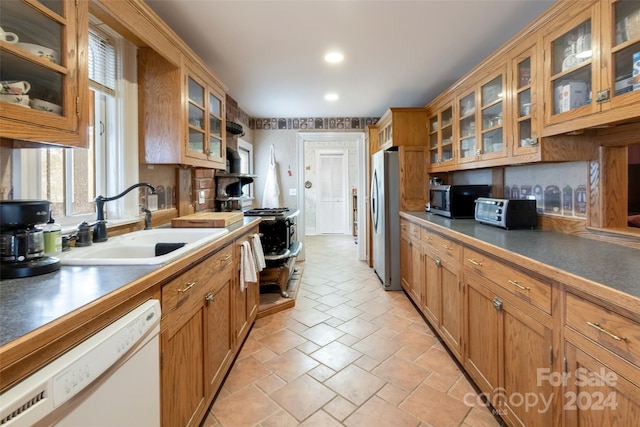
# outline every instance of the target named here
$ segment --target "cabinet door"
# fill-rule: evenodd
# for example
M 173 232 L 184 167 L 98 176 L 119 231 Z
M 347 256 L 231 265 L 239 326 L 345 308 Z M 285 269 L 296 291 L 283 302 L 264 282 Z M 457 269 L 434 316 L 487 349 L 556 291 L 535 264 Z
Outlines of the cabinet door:
M 502 317 L 502 329 L 501 333 L 502 349 L 501 359 L 502 367 L 501 372 L 502 380 L 500 385 L 504 390 L 503 410 L 508 411 L 507 418 L 516 417 L 522 425 L 533 426 L 549 426 L 553 425 L 555 409 L 554 404 L 554 391 L 550 381 L 542 381 L 542 372 L 552 372 L 552 331 L 505 300 L 501 306 L 500 310 Z M 518 400 L 521 396 L 525 398 L 533 396 L 539 398 L 534 402 L 529 402 L 530 407 Z M 541 401 L 540 397 L 552 403 L 548 407 Z
M 499 368 L 500 364 L 499 355 L 499 341 L 500 313 L 493 304 L 499 302 L 494 294 L 481 284 L 479 279 L 465 272 L 466 299 L 465 306 L 467 314 L 465 323 L 466 335 L 466 342 L 464 366 L 482 391 L 486 393 L 491 392 L 499 386 Z
M 410 290 L 412 297 L 418 306 L 419 308 L 423 299 L 422 260 L 422 253 L 420 243 L 413 241 L 411 247 L 411 283 Z
M 206 357 L 205 364 L 205 376 L 208 381 L 208 390 L 207 394 L 210 395 L 216 391 L 226 373 L 226 367 L 231 361 L 233 350 L 233 346 L 231 332 L 231 321 L 230 310 L 232 282 L 230 275 L 230 269 L 226 269 L 226 273 L 227 279 L 225 283 L 215 294 L 209 292 L 205 297 L 205 310 L 206 314 L 205 333 L 206 340 L 205 341 Z
M 453 164 L 454 160 L 454 147 L 453 116 L 453 106 L 450 104 L 439 111 L 436 115 L 429 119 L 429 164 L 430 168 L 437 169 Z
M 205 320 L 206 315 L 204 305 L 198 300 L 199 304 L 193 305 L 191 310 L 175 317 L 176 320 L 171 323 L 161 332 L 162 360 L 161 370 L 162 386 L 162 425 L 169 426 L 177 426 L 196 425 L 201 420 L 195 420 L 193 416 L 205 406 L 206 393 L 204 381 L 204 364 L 205 350 L 204 346 Z
M 412 249 L 411 247 L 412 243 L 409 237 L 401 233 L 400 244 L 400 258 L 401 266 L 400 270 L 401 276 L 401 285 L 408 295 L 412 296 L 411 290 L 412 276 Z
M 602 46 L 601 53 L 603 64 L 610 66 L 603 71 L 601 84 L 602 90 L 608 90 L 610 101 L 602 104 L 602 109 L 613 108 L 633 107 L 633 109 L 621 110 L 619 118 L 624 118 L 637 115 L 637 107 L 640 102 L 640 64 L 640 2 L 633 1 L 608 0 L 603 2 L 603 27 L 611 29 L 602 33 Z
M 505 124 L 503 119 L 507 114 L 504 94 L 506 87 L 506 67 L 502 66 L 496 74 L 480 86 L 479 92 L 480 98 L 480 139 L 478 145 L 480 152 L 480 159 L 484 160 L 502 157 L 506 156 L 505 131 Z
M 597 112 L 600 106 L 592 100 L 592 91 L 598 89 L 599 73 L 599 67 L 593 67 L 594 61 L 592 43 L 597 47 L 599 36 L 595 23 L 599 23 L 594 3 L 586 2 L 583 8 L 579 2 L 573 8 L 553 22 L 548 33 L 544 37 L 545 59 L 544 70 L 545 110 L 544 114 L 545 124 L 553 124 L 572 119 Z
M 439 274 L 439 265 L 440 261 L 439 258 L 429 251 L 425 249 L 424 258 L 424 296 L 423 311 L 425 315 L 431 322 L 433 327 L 437 328 L 440 323 L 441 311 L 440 307 L 441 303 L 441 290 Z
M 399 156 L 400 178 L 400 210 L 413 211 L 423 211 L 428 198 L 428 192 L 426 174 L 426 168 L 427 164 L 425 156 L 425 147 L 421 146 L 402 146 L 398 148 Z
M 566 349 L 567 367 L 569 375 L 563 403 L 566 426 L 628 426 L 637 425 L 640 414 L 640 378 L 631 381 L 619 372 L 604 364 L 592 355 L 567 342 Z M 605 357 L 612 365 L 616 363 L 610 357 Z M 637 372 L 637 368 L 626 372 Z M 575 374 L 580 374 L 579 379 Z
M 477 100 L 475 91 L 471 91 L 458 99 L 458 108 L 459 116 L 457 129 L 458 133 L 457 142 L 458 140 L 458 163 L 466 163 L 475 161 L 477 157 L 479 148 L 477 146 L 477 118 L 476 110 Z
M 0 79 L 3 83 L 0 104 L 0 137 L 40 142 L 53 142 L 73 147 L 87 147 L 87 135 L 89 95 L 86 59 L 88 52 L 88 3 L 69 1 L 8 1 L 3 3 L 0 15 L 0 25 L 7 36 L 0 44 Z
M 187 110 L 188 126 L 185 156 L 202 160 L 207 160 L 208 142 L 207 125 L 206 121 L 208 117 L 207 107 L 205 103 L 207 99 L 206 83 L 194 75 L 187 75 Z
M 225 157 L 225 142 L 223 130 L 224 123 L 223 120 L 223 105 L 224 93 L 214 93 L 210 87 L 208 94 L 207 110 L 208 122 L 208 160 L 214 163 L 221 168 L 225 168 L 226 164 Z
M 438 266 L 441 300 L 441 314 L 440 329 L 442 337 L 448 345 L 451 351 L 455 354 L 458 359 L 461 359 L 462 321 L 462 290 L 459 272 L 459 268 L 445 261 L 438 258 L 441 262 Z
M 539 152 L 538 137 L 538 117 L 542 104 L 538 102 L 537 89 L 537 78 L 538 60 L 537 45 L 535 43 L 514 57 L 511 63 L 511 87 L 515 104 L 511 114 L 513 138 L 512 156 L 534 156 Z

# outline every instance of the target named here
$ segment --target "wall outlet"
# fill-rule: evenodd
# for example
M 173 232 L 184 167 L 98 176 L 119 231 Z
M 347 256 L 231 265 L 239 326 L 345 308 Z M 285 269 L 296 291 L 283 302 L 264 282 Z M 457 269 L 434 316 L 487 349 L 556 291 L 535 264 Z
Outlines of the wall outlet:
M 295 188 L 290 188 L 289 191 L 289 195 L 292 196 L 296 196 L 297 194 L 297 189 Z
M 198 203 L 201 204 L 205 204 L 205 192 L 206 191 L 202 190 L 199 192 Z
M 150 211 L 154 211 L 158 210 L 158 195 L 156 194 L 149 194 L 147 198 L 147 207 Z

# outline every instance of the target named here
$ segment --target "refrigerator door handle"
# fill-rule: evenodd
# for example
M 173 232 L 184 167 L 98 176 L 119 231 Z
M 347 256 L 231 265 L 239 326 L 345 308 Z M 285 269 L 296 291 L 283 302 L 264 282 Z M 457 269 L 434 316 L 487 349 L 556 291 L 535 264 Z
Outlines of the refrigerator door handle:
M 379 214 L 379 198 L 378 179 L 377 175 L 378 171 L 376 169 L 373 174 L 371 188 L 371 210 L 372 214 L 373 224 L 374 231 L 377 231 L 378 222 Z

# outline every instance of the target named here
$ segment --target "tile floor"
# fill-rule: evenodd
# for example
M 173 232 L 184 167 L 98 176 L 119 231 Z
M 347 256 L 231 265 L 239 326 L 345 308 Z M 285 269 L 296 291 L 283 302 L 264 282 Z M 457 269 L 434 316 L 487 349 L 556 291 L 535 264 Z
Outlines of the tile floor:
M 302 283 L 295 307 L 258 320 L 251 331 L 203 426 L 239 427 L 244 426 L 280 427 L 295 426 L 367 426 L 499 426 L 486 407 L 478 404 L 472 387 L 403 292 L 384 292 L 374 272 L 366 264 L 357 260 L 357 248 L 351 236 L 307 236 L 306 241 L 307 259 L 304 263 Z

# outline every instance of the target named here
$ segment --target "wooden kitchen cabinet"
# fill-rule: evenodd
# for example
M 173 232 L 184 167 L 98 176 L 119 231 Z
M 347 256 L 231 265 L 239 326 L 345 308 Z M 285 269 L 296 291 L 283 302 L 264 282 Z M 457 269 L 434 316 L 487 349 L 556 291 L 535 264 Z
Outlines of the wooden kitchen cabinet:
M 240 264 L 241 262 L 240 249 L 241 244 L 245 241 L 252 243 L 252 236 L 259 231 L 257 227 L 234 241 L 234 261 L 232 290 L 233 306 L 233 335 L 235 351 L 238 351 L 257 316 L 259 305 L 259 278 L 257 283 L 247 283 L 244 290 L 241 289 L 240 278 Z
M 613 305 L 605 303 L 593 297 L 588 298 L 572 291 L 566 291 L 565 341 L 567 382 L 564 394 L 565 426 L 598 425 L 636 425 L 640 408 L 640 325 L 637 316 Z
M 415 224 L 405 220 L 400 220 L 400 254 L 401 266 L 400 270 L 401 282 L 402 287 L 418 307 L 422 307 L 423 291 L 422 255 L 421 234 L 421 227 Z
M 544 114 L 544 136 L 637 118 L 640 99 L 640 85 L 632 83 L 633 64 L 640 59 L 640 3 L 631 1 L 602 0 L 598 2 L 577 2 L 564 16 L 559 16 L 549 24 L 544 33 L 545 62 L 544 67 L 544 96 L 546 108 Z
M 465 332 L 464 367 L 482 391 L 486 393 L 501 417 L 511 425 L 552 425 L 557 422 L 559 411 L 559 388 L 550 381 L 541 380 L 543 373 L 557 372 L 558 363 L 554 361 L 552 318 L 524 299 L 510 293 L 499 283 L 511 280 L 512 267 L 501 263 L 500 276 L 477 274 L 487 260 L 498 261 L 478 252 L 468 252 L 465 246 L 464 253 L 465 264 L 464 277 L 466 290 L 465 303 Z M 547 407 L 540 400 L 530 408 L 517 398 L 535 395 L 550 399 L 551 404 Z
M 185 426 L 198 425 L 230 366 L 233 356 L 231 328 L 231 293 L 233 265 L 233 249 L 231 244 L 227 247 L 213 254 L 162 287 L 162 302 L 163 318 L 161 324 L 161 399 L 162 424 L 166 426 Z
M 424 275 L 424 289 L 423 311 L 426 317 L 432 322 L 432 326 L 438 330 L 441 337 L 458 360 L 462 360 L 462 322 L 463 290 L 460 269 L 460 259 L 462 251 L 462 245 L 424 228 L 422 234 L 424 253 L 423 263 Z
M 0 81 L 27 81 L 31 86 L 26 97 L 15 95 L 15 103 L 0 101 L 0 137 L 11 139 L 86 148 L 88 143 L 89 95 L 87 59 L 88 55 L 88 2 L 61 1 L 17 1 L 3 2 L 0 17 L 0 25 L 5 32 L 14 32 L 20 40 L 16 43 L 0 40 Z M 36 100 L 46 101 L 50 104 L 32 104 Z M 24 105 L 18 105 L 20 99 Z
M 145 163 L 156 164 L 179 164 L 197 167 L 226 169 L 226 139 L 224 122 L 225 96 L 223 88 L 210 76 L 196 64 L 189 61 L 186 57 L 180 58 L 180 65 L 174 64 L 150 48 L 140 48 L 138 54 L 139 104 L 139 112 L 141 123 L 139 134 L 140 157 Z
M 445 167 L 454 163 L 454 114 L 453 105 L 450 101 L 448 104 L 438 110 L 434 115 L 429 118 L 428 126 L 429 136 L 429 153 L 428 157 L 430 170 L 436 171 L 440 167 Z
M 426 166 L 427 168 L 426 147 L 422 146 L 400 146 L 398 150 L 400 181 L 400 210 L 409 211 L 423 211 L 429 196 L 428 191 Z
M 426 146 L 428 138 L 427 129 L 427 110 L 424 108 L 389 108 L 383 115 L 376 124 L 378 133 L 377 150 L 382 150 L 402 146 Z

